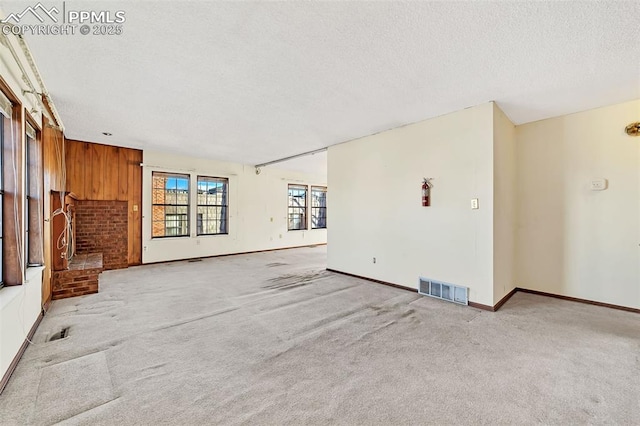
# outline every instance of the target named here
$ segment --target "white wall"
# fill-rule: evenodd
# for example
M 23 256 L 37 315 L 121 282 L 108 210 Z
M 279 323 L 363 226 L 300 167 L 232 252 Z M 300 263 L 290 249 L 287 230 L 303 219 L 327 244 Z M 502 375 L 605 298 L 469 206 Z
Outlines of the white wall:
M 43 268 L 29 268 L 26 282 L 20 286 L 7 287 L 0 289 L 0 378 L 4 375 L 20 348 L 41 311 L 42 273 Z
M 273 167 L 265 167 L 258 176 L 253 166 L 188 157 L 153 151 L 144 151 L 143 186 L 143 263 L 210 256 L 215 255 L 256 251 L 326 243 L 327 230 L 287 231 L 288 183 L 326 186 L 326 177 L 321 175 L 310 175 L 294 171 L 289 171 Z M 191 237 L 161 238 L 151 239 L 151 181 L 152 171 L 160 171 L 184 173 L 191 175 L 191 192 L 195 194 L 198 175 L 218 177 L 229 178 L 229 235 L 195 236 L 195 227 L 191 227 Z M 191 224 L 196 223 L 196 209 L 191 208 Z M 328 216 L 333 215 L 329 209 Z
M 497 303 L 508 293 L 515 288 L 515 259 L 516 207 L 516 153 L 515 126 L 494 102 L 493 128 L 494 132 L 494 216 L 493 220 L 494 250 L 493 268 L 494 272 L 493 305 Z
M 421 276 L 470 287 L 470 301 L 493 306 L 493 104 L 482 105 L 331 147 L 328 151 L 328 177 L 330 190 L 328 194 L 328 268 L 414 288 Z M 423 177 L 434 177 L 431 207 L 421 207 L 421 185 Z M 470 210 L 471 198 L 479 198 L 479 210 Z
M 29 268 L 27 272 L 27 282 L 20 286 L 0 288 L 0 378 L 3 377 L 41 311 L 42 295 L 42 268 Z M 22 64 L 32 82 L 37 85 L 36 80 L 14 36 L 6 40 L 13 46 L 18 55 L 18 60 L 15 60 L 8 47 L 0 43 L 0 74 L 7 84 L 20 100 L 27 113 L 34 108 L 38 111 L 31 115 L 38 124 L 42 121 L 41 107 L 36 101 L 34 95 L 26 95 L 21 91 L 29 89 L 22 79 L 22 72 L 18 64 Z M 38 86 L 36 90 L 43 91 Z M 4 16 L 1 10 L 0 16 Z
M 630 102 L 518 126 L 516 130 L 517 143 L 518 189 L 517 286 L 530 289 L 640 309 L 640 139 L 627 136 L 623 130 L 626 125 L 640 119 L 640 100 Z M 609 189 L 602 191 L 589 191 L 589 185 L 591 178 L 608 178 Z

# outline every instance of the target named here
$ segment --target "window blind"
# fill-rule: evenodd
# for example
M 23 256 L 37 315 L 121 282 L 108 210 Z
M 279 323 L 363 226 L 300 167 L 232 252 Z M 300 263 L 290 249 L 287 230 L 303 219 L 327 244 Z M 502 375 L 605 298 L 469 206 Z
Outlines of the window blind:
M 0 114 L 1 114 L 8 118 L 11 118 L 12 112 L 12 104 L 10 100 L 0 91 Z
M 35 140 L 36 138 L 36 132 L 34 128 L 28 123 L 26 123 L 26 132 L 27 136 Z

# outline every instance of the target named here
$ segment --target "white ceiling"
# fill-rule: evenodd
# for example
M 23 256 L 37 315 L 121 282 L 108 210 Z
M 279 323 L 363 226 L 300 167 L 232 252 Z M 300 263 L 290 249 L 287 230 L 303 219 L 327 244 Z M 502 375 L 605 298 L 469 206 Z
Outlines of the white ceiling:
M 281 162 L 266 167 L 278 168 L 282 169 L 308 173 L 320 176 L 324 176 L 326 179 L 327 171 L 327 151 L 323 151 L 309 155 L 301 156 L 297 158 Z M 318 184 L 323 182 L 314 182 Z
M 638 98 L 640 94 L 640 1 L 617 2 L 303 2 L 141 2 L 67 1 L 67 8 L 94 10 L 125 10 L 127 19 L 122 36 L 26 36 L 38 65 L 64 121 L 68 138 L 141 148 L 163 150 L 251 164 L 260 163 L 327 146 L 495 99 L 512 121 L 518 124 Z M 5 13 L 21 10 L 32 2 L 2 2 Z M 109 138 L 100 135 L 104 130 L 114 134 Z M 42 1 L 47 7 L 57 2 Z

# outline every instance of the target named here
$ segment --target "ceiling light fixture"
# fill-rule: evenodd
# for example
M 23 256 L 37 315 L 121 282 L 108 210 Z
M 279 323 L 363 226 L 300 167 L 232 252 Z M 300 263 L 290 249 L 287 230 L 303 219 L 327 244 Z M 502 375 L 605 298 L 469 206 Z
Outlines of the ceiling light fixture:
M 630 136 L 640 136 L 640 122 L 634 122 L 625 127 L 625 132 Z
M 112 136 L 112 133 L 106 132 L 102 132 L 103 135 L 108 136 Z

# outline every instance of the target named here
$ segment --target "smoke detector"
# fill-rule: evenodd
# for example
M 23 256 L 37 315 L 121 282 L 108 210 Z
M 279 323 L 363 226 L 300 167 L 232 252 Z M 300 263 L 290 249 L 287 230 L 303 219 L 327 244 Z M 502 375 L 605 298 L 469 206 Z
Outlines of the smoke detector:
M 625 127 L 625 132 L 630 136 L 640 136 L 640 122 L 634 122 Z

